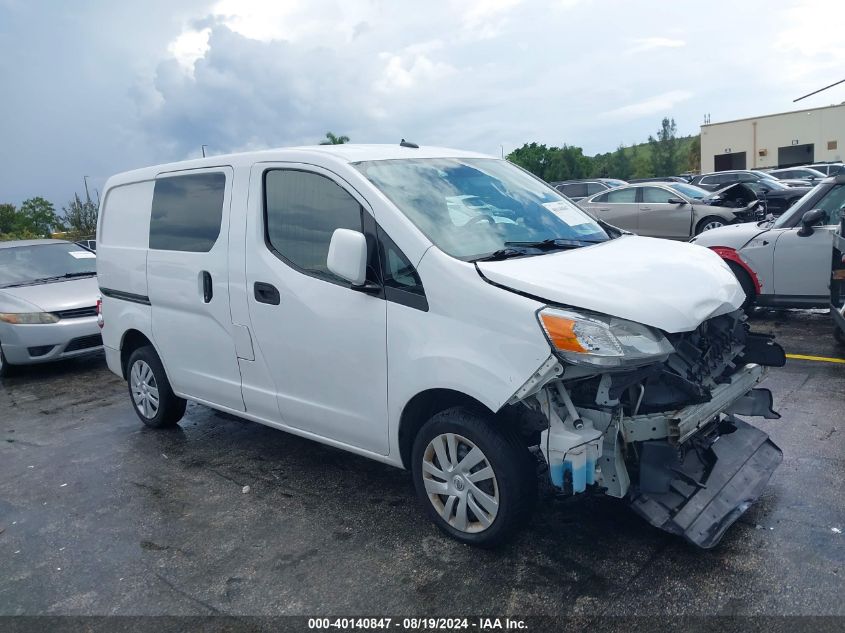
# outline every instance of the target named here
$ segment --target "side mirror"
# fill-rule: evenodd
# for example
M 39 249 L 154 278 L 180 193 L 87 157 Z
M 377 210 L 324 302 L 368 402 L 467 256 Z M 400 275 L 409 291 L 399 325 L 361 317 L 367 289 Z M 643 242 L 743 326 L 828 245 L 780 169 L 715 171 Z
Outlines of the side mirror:
M 683 205 L 687 203 L 683 200 L 679 198 L 669 198 L 666 203 L 673 204 Z
M 333 234 L 330 243 L 327 259 L 327 267 L 331 272 L 348 281 L 354 286 L 362 286 L 366 280 L 367 250 L 366 238 L 361 232 L 345 229 L 336 229 Z
M 827 214 L 823 209 L 814 209 L 804 213 L 801 219 L 801 227 L 797 233 L 800 237 L 804 237 L 814 234 L 813 226 L 817 225 L 826 218 Z

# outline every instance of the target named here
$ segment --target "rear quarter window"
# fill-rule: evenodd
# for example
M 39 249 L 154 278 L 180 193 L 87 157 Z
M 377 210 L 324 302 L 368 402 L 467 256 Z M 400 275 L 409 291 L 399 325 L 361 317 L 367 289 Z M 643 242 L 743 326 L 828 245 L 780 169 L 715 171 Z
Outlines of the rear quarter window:
M 100 222 L 98 240 L 101 245 L 121 247 L 147 248 L 149 236 L 150 211 L 155 181 L 146 181 L 113 187 L 106 192 L 100 212 Z

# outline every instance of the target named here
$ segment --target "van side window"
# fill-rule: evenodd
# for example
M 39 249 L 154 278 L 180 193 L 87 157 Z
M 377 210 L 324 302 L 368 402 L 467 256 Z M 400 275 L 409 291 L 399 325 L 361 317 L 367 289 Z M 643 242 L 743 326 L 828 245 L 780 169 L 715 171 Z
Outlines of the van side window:
M 421 279 L 413 265 L 390 237 L 378 228 L 379 253 L 382 269 L 382 278 L 386 300 L 427 311 L 429 309 Z
M 264 180 L 265 239 L 268 247 L 284 260 L 304 273 L 345 285 L 349 285 L 327 269 L 327 259 L 331 238 L 336 229 L 341 228 L 362 231 L 361 206 L 351 195 L 331 179 L 318 174 L 292 169 L 267 170 Z
M 163 177 L 156 180 L 153 195 L 149 234 L 149 245 L 150 249 L 196 252 L 207 252 L 212 249 L 220 233 L 225 189 L 225 174 L 216 172 Z

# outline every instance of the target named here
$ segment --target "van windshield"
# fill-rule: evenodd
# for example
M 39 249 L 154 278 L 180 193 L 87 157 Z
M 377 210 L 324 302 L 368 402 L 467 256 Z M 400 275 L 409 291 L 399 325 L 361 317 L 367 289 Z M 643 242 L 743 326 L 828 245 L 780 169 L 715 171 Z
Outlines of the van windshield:
M 354 165 L 379 189 L 441 250 L 459 259 L 472 260 L 484 257 L 518 243 L 535 243 L 558 240 L 567 241 L 567 247 L 583 245 L 609 240 L 609 236 L 595 220 L 546 184 L 506 161 L 497 159 L 445 158 L 403 159 L 361 162 Z

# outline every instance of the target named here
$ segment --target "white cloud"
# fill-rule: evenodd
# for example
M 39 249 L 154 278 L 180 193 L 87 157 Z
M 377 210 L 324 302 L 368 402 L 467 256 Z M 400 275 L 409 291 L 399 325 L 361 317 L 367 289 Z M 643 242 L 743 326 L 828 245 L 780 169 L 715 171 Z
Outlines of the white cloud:
M 686 46 L 685 40 L 662 37 L 651 37 L 647 38 L 633 39 L 634 46 L 627 50 L 628 54 L 634 54 L 664 48 L 678 48 Z
M 620 121 L 628 121 L 652 115 L 666 115 L 671 114 L 674 107 L 681 102 L 688 100 L 693 96 L 691 92 L 682 90 L 674 90 L 634 103 L 619 107 L 601 114 L 602 118 Z
M 396 55 L 382 54 L 382 58 L 387 60 L 382 74 L 373 85 L 381 93 L 390 93 L 396 90 L 409 89 L 424 83 L 430 84 L 458 72 L 455 68 L 447 63 L 433 61 L 424 54 Z
M 205 55 L 209 47 L 208 42 L 211 28 L 205 28 L 200 30 L 188 30 L 182 33 L 168 45 L 168 51 L 187 72 L 193 73 L 193 68 L 196 61 Z

